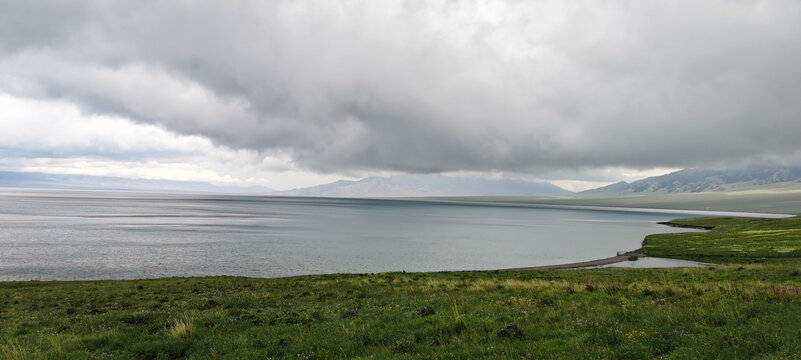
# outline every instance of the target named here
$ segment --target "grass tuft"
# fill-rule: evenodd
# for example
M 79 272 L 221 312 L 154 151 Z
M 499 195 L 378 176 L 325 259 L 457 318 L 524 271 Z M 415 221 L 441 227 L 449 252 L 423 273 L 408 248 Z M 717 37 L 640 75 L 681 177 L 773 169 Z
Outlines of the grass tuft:
M 172 338 L 192 338 L 195 334 L 195 328 L 193 320 L 189 317 L 183 317 L 183 318 L 173 321 L 168 328 L 167 331 L 168 336 Z

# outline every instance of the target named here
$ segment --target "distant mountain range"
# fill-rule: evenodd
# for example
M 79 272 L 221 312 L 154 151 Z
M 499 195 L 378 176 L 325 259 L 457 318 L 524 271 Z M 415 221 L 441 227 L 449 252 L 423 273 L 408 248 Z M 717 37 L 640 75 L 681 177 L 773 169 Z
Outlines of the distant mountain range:
M 789 182 L 801 182 L 801 167 L 757 166 L 746 167 L 748 168 L 723 170 L 697 169 L 686 169 L 660 176 L 652 177 L 630 183 L 620 182 L 595 189 L 584 191 L 578 194 L 616 194 L 639 193 L 682 193 L 739 190 L 762 185 Z
M 410 197 L 443 196 L 569 195 L 574 193 L 549 183 L 507 179 L 494 179 L 466 176 L 424 175 L 400 175 L 388 177 L 370 177 L 356 181 L 342 181 L 285 191 L 275 191 L 265 187 L 221 186 L 203 182 L 137 179 L 109 177 L 0 171 L 0 187 L 60 189 L 143 191 L 187 193 L 215 193 L 332 197 Z M 687 169 L 660 176 L 652 177 L 628 183 L 621 182 L 582 192 L 576 195 L 596 195 L 709 192 L 751 189 L 783 183 L 789 186 L 801 186 L 801 166 L 787 167 L 762 165 L 738 169 L 719 170 L 709 169 Z
M 491 195 L 565 195 L 573 193 L 550 183 L 505 179 L 490 179 L 478 177 L 433 175 L 399 175 L 388 177 L 370 177 L 356 181 L 339 181 L 327 184 L 279 192 L 274 194 L 292 196 L 349 197 L 413 197 L 436 196 L 468 196 Z
M 51 174 L 27 172 L 14 172 L 0 171 L 0 187 L 50 189 L 132 191 L 172 192 L 185 193 L 224 193 L 247 194 L 267 194 L 275 191 L 266 187 L 252 186 L 247 187 L 229 186 L 219 186 L 204 182 L 184 181 L 137 179 L 81 175 Z

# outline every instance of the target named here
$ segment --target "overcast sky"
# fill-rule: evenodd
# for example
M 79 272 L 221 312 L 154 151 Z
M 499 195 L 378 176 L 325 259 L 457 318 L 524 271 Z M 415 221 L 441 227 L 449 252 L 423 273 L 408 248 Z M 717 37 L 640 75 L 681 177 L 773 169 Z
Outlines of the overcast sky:
M 0 169 L 253 184 L 285 189 L 346 178 L 403 173 L 477 174 L 550 180 L 572 189 L 657 174 L 683 167 L 726 165 L 766 159 L 801 163 L 801 1 L 427 1 L 51 1 L 5 0 L 0 3 Z

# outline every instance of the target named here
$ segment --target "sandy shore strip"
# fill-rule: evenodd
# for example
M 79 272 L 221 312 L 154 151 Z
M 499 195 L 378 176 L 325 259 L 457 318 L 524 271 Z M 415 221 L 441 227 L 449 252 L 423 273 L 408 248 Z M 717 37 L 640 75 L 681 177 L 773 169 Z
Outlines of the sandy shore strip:
M 630 260 L 628 255 L 622 255 L 607 258 L 581 262 L 563 264 L 539 266 L 502 269 L 499 271 L 517 271 L 540 270 L 548 270 L 571 269 L 600 266 L 617 263 Z

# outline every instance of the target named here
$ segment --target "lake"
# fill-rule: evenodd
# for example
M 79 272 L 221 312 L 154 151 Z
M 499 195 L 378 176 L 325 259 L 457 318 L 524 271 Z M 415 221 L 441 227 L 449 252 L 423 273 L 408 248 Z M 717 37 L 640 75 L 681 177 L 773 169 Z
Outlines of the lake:
M 456 204 L 418 201 L 131 193 L 89 191 L 1 190 L 0 195 L 0 280 L 57 280 L 150 278 L 180 276 L 231 275 L 255 277 L 275 277 L 328 273 L 358 273 L 402 271 L 482 270 L 569 263 L 613 256 L 617 251 L 637 249 L 646 234 L 687 231 L 655 224 L 672 218 L 691 216 L 696 212 L 624 211 L 595 209 L 479 204 Z

